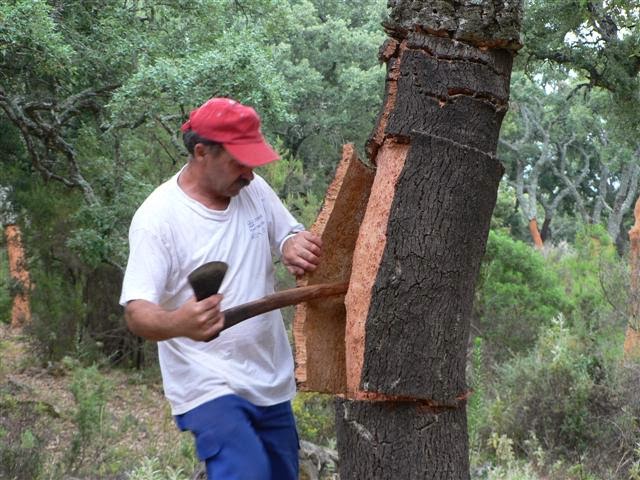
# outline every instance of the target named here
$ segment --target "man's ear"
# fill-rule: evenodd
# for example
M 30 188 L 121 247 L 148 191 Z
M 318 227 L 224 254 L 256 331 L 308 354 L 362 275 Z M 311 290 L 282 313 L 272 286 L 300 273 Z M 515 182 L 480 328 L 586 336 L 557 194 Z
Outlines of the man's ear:
M 197 161 L 202 161 L 204 157 L 208 151 L 206 145 L 202 143 L 196 143 L 194 147 L 193 154 L 194 159 Z

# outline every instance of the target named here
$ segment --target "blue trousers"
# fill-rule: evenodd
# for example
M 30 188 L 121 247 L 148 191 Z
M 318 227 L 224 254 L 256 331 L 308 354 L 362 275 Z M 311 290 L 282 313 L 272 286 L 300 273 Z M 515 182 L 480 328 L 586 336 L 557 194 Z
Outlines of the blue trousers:
M 175 416 L 179 429 L 191 431 L 195 438 L 196 448 L 199 459 L 206 462 L 208 480 L 298 480 L 298 437 L 290 401 L 267 407 L 257 406 L 236 395 L 225 395 L 201 405 L 181 415 Z

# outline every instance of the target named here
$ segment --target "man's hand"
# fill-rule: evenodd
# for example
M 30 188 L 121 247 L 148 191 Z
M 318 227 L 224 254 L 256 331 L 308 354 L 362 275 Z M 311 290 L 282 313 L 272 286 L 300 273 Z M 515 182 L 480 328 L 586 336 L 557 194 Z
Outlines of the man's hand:
M 302 231 L 287 240 L 284 244 L 282 250 L 282 260 L 288 271 L 295 276 L 302 276 L 305 272 L 315 270 L 319 262 L 319 258 L 321 253 L 322 242 L 319 237 L 307 231 Z
M 213 295 L 200 301 L 198 301 L 193 297 L 180 307 L 176 312 L 181 320 L 180 324 L 183 330 L 181 335 L 199 341 L 204 341 L 213 337 L 219 333 L 224 324 L 224 316 L 221 312 L 220 307 L 220 303 L 222 299 L 222 295 Z
M 158 305 L 145 300 L 134 300 L 128 303 L 124 313 L 129 328 L 133 333 L 149 340 L 161 341 L 177 337 L 186 337 L 199 341 L 205 341 L 215 336 L 222 328 L 224 324 L 224 316 L 221 312 L 220 307 L 222 295 L 214 295 L 197 302 L 194 296 L 177 310 L 167 311 Z

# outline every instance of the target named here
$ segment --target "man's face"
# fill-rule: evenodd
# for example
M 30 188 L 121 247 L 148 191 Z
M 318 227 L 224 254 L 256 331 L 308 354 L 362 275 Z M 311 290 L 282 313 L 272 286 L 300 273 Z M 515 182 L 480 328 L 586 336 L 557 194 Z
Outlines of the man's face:
M 211 194 L 219 198 L 229 198 L 237 195 L 243 187 L 247 186 L 254 179 L 253 168 L 240 163 L 222 147 L 215 147 L 205 146 L 205 172 L 204 185 Z

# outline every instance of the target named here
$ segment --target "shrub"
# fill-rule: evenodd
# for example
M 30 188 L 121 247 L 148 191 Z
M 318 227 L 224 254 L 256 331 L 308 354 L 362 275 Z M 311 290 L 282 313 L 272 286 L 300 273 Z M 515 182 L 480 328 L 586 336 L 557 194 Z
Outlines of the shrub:
M 7 257 L 3 242 L 0 242 L 0 318 L 0 322 L 9 323 L 11 318 L 12 299 L 10 293 L 10 287 L 11 283 Z
M 68 355 L 76 355 L 78 348 L 80 322 L 84 315 L 84 305 L 82 301 L 81 285 L 69 282 L 63 275 L 57 272 L 49 272 L 37 268 L 32 270 L 32 276 L 35 286 L 32 296 L 32 323 L 29 327 L 29 332 L 36 343 L 39 356 L 46 362 L 52 362 L 57 361 Z
M 335 440 L 334 409 L 332 396 L 315 393 L 298 393 L 293 402 L 293 409 L 296 420 L 298 431 L 302 439 L 321 445 L 331 445 Z
M 572 314 L 568 319 L 573 326 L 583 328 L 586 334 L 594 333 L 609 326 L 622 330 L 626 322 L 626 307 L 629 297 L 629 276 L 626 266 L 626 262 L 617 255 L 615 247 L 602 225 L 584 227 L 576 237 L 575 252 L 559 259 L 554 265 L 560 277 L 568 301 L 571 305 Z
M 79 368 L 74 371 L 71 386 L 71 391 L 77 404 L 73 417 L 77 430 L 73 438 L 71 448 L 68 454 L 68 464 L 73 467 L 82 464 L 87 452 L 94 448 L 94 441 L 105 434 L 105 410 L 109 395 L 112 389 L 111 382 L 99 372 L 96 366 L 85 368 Z
M 510 360 L 499 367 L 496 372 L 498 379 L 492 387 L 493 402 L 481 434 L 486 442 L 493 434 L 504 435 L 513 441 L 514 452 L 534 458 L 538 449 L 545 451 L 547 466 L 559 461 L 604 475 L 616 471 L 623 472 L 622 460 L 634 458 L 636 446 L 640 438 L 637 422 L 640 412 L 640 402 L 638 398 L 638 371 L 634 368 L 621 367 L 619 363 L 607 363 L 597 343 L 573 333 L 560 315 L 549 327 L 542 330 L 534 349 L 527 355 Z
M 514 240 L 506 234 L 499 231 L 491 231 L 489 237 L 476 292 L 475 313 L 480 331 L 480 335 L 489 341 L 489 346 L 498 360 L 506 358 L 508 353 L 516 353 L 525 351 L 534 345 L 537 333 L 542 325 L 548 325 L 555 316 L 567 310 L 569 306 L 564 296 L 558 277 L 552 269 L 547 266 L 543 257 L 524 242 Z

